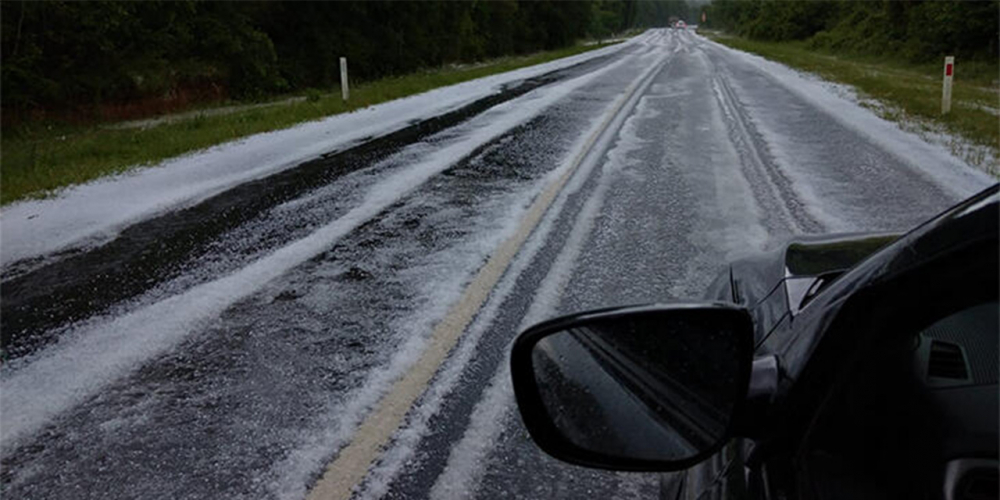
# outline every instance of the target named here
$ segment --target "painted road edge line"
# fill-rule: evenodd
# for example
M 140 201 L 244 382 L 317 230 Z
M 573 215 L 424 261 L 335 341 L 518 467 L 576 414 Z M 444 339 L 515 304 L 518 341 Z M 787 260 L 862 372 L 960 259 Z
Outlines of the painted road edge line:
M 534 201 L 521 221 L 515 233 L 503 242 L 466 288 L 461 297 L 432 332 L 428 345 L 417 361 L 391 388 L 379 401 L 356 430 L 353 438 L 327 467 L 323 475 L 307 495 L 307 500 L 348 500 L 356 487 L 364 478 L 383 447 L 400 426 L 406 414 L 430 382 L 511 262 L 562 189 L 626 105 L 662 66 L 665 58 L 652 66 L 628 88 L 601 124 L 585 142 L 567 170 L 550 184 Z

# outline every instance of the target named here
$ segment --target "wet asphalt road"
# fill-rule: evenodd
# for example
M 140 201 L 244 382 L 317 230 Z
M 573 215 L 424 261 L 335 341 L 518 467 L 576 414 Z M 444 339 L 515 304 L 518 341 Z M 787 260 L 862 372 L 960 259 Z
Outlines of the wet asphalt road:
M 9 389 L 44 360 L 65 375 L 74 365 L 59 366 L 65 348 L 102 334 L 106 325 L 268 259 L 374 200 L 382 205 L 304 262 L 258 284 L 242 298 L 189 328 L 171 349 L 135 361 L 86 387 L 86 392 L 31 426 L 12 446 L 4 442 L 0 489 L 12 498 L 301 498 L 351 436 L 357 423 L 424 346 L 429 332 L 559 169 L 578 151 L 582 137 L 642 73 L 653 70 L 635 105 L 623 108 L 624 125 L 612 129 L 614 140 L 574 174 L 356 492 L 357 498 L 631 498 L 658 495 L 658 475 L 594 471 L 562 464 L 542 454 L 530 443 L 513 406 L 505 360 L 510 339 L 528 324 L 557 315 L 591 308 L 698 297 L 729 259 L 775 246 L 792 234 L 908 228 L 959 200 L 957 195 L 853 129 L 730 52 L 688 32 L 660 30 L 615 54 L 509 90 L 491 101 L 355 151 L 340 152 L 262 182 L 245 185 L 198 206 L 135 226 L 106 247 L 58 260 L 49 267 L 4 270 L 2 328 L 9 360 L 0 380 Z M 152 312 L 146 324 L 126 334 L 135 339 L 166 336 Z M 160 309 L 163 318 L 191 315 L 195 304 Z M 47 399 L 24 382 L 26 398 Z M 403 174 L 428 171 L 419 183 Z

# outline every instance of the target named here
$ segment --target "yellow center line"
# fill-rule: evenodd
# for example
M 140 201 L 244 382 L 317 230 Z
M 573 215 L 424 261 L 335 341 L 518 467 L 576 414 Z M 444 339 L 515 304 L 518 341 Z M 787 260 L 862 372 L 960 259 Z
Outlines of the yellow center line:
M 398 379 L 356 430 L 352 441 L 338 454 L 308 495 L 308 500 L 349 500 L 354 488 L 362 481 L 383 447 L 403 422 L 404 417 L 418 397 L 423 393 L 428 384 L 488 297 L 490 293 L 556 197 L 593 148 L 597 141 L 639 89 L 661 64 L 656 64 L 628 88 L 602 123 L 588 138 L 569 167 L 536 198 L 521 221 L 516 232 L 502 243 L 464 291 L 460 299 L 435 328 L 431 335 L 428 346 L 408 372 Z

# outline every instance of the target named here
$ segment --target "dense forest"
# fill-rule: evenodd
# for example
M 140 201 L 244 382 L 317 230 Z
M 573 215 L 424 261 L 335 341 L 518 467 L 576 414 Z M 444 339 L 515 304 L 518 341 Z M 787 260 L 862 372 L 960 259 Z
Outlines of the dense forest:
M 967 60 L 974 59 L 994 62 L 998 60 L 998 30 L 1000 26 L 1000 0 L 947 1 L 927 0 L 900 1 L 896 0 L 863 1 L 845 0 L 716 0 L 708 7 L 708 22 L 710 26 L 754 39 L 774 41 L 805 40 L 814 48 L 903 58 L 912 62 L 935 60 L 944 55 L 954 55 Z
M 605 0 L 575 1 L 537 0 L 350 2 L 209 2 L 193 1 L 103 2 L 4 1 L 0 5 L 2 107 L 5 117 L 56 112 L 86 115 L 99 107 L 136 105 L 148 100 L 180 102 L 249 99 L 312 88 L 331 88 L 339 80 L 338 57 L 348 57 L 352 81 L 363 81 L 456 62 L 468 62 L 567 46 L 583 38 L 603 38 L 633 27 L 664 25 L 671 16 L 688 17 L 694 10 L 683 1 Z
M 452 63 L 462 63 L 563 47 L 584 38 L 601 39 L 631 28 L 665 26 L 673 17 L 697 23 L 704 7 L 710 26 L 758 40 L 804 40 L 816 48 L 898 57 L 914 61 L 948 55 L 991 61 L 999 59 L 1000 1 L 715 0 L 710 5 L 680 0 L 524 0 L 296 2 L 110 1 L 6 1 L 0 2 L 0 87 L 4 122 L 31 115 L 93 117 L 98 109 L 119 108 L 119 117 L 143 113 L 150 101 L 183 107 L 191 102 L 258 98 L 312 88 L 333 88 L 338 84 L 338 57 L 347 56 L 353 81 L 364 81 Z

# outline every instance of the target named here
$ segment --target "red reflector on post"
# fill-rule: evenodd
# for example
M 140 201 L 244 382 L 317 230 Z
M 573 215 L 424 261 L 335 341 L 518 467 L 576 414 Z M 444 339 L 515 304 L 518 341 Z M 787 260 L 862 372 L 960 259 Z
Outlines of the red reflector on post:
M 948 64 L 947 66 L 946 64 L 946 76 L 952 76 L 953 72 L 953 66 L 952 64 Z

